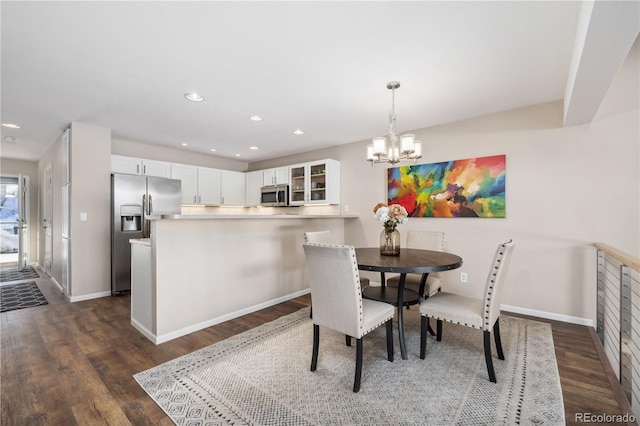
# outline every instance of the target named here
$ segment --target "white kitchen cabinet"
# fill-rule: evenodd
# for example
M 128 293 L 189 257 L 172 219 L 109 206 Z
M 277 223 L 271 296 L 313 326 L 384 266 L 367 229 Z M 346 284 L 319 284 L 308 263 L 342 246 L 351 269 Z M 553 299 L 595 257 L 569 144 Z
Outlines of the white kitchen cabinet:
M 61 187 L 61 203 L 62 207 L 61 226 L 61 233 L 63 238 L 70 238 L 70 200 L 71 184 L 66 184 Z
M 179 164 L 171 164 L 171 178 L 181 180 L 182 204 L 201 205 L 221 205 L 221 170 Z
M 143 159 L 132 157 L 113 155 L 111 157 L 111 173 L 118 173 L 162 177 L 169 178 L 171 175 L 171 163 L 160 161 Z
M 170 178 L 171 174 L 171 163 L 160 161 L 151 160 L 147 160 L 143 159 L 142 162 L 141 174 L 147 176 L 152 176 L 159 177 Z
M 209 205 L 215 205 L 213 206 L 221 205 L 221 171 L 222 170 L 198 167 L 198 204 Z
M 340 165 L 339 161 L 329 159 L 316 161 L 289 166 L 290 176 L 290 205 L 319 204 L 340 204 Z
M 220 173 L 220 185 L 221 205 L 230 206 L 245 206 L 245 173 L 233 171 L 221 170 Z
M 128 157 L 116 155 L 111 155 L 111 172 L 114 173 L 132 174 L 139 175 L 141 174 L 141 170 L 142 160 L 138 158 Z
M 246 185 L 246 198 L 245 205 L 251 207 L 255 206 L 259 206 L 261 202 L 261 188 L 263 185 L 263 170 L 245 173 Z
M 276 168 L 263 170 L 263 186 L 278 185 L 289 184 L 289 168 L 288 166 Z
M 131 321 L 132 325 L 147 337 L 152 339 L 155 324 L 154 307 L 154 285 L 152 273 L 152 249 L 150 244 L 144 244 L 141 240 L 137 240 L 131 244 Z
M 182 204 L 197 204 L 198 200 L 197 198 L 198 194 L 197 167 L 193 166 L 178 164 L 171 164 L 171 178 L 181 180 L 181 199 Z

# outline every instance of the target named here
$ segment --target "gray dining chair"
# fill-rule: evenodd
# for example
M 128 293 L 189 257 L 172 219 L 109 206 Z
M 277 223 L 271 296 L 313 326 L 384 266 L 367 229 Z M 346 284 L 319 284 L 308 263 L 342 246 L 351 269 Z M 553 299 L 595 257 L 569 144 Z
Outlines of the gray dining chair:
M 310 285 L 314 312 L 313 317 L 313 343 L 311 371 L 316 371 L 318 360 L 320 326 L 356 338 L 356 365 L 353 392 L 358 392 L 360 388 L 363 358 L 363 337 L 382 324 L 386 324 L 387 356 L 389 361 L 393 362 L 393 340 L 392 321 L 395 311 L 394 307 L 387 303 L 363 299 L 359 282 L 359 273 L 354 246 L 307 243 L 303 245 Z
M 493 331 L 498 358 L 504 361 L 504 357 L 500 337 L 499 322 L 501 297 L 511 257 L 515 244 L 510 240 L 499 245 L 495 253 L 490 271 L 487 278 L 483 298 L 474 298 L 447 292 L 439 292 L 429 297 L 420 303 L 421 325 L 420 358 L 425 360 L 429 318 L 435 318 L 437 322 L 436 340 L 441 342 L 443 321 L 483 330 L 485 360 L 490 381 L 496 383 L 491 351 L 491 332 Z
M 411 230 L 407 232 L 407 248 L 444 251 L 444 233 L 433 231 L 419 231 Z M 428 297 L 440 291 L 442 286 L 442 277 L 440 272 L 433 272 L 428 274 L 425 284 L 423 289 L 420 289 L 423 274 L 407 274 L 405 278 L 405 289 L 409 289 L 417 292 L 422 297 Z M 394 276 L 386 279 L 386 285 L 393 287 L 399 287 L 400 276 Z

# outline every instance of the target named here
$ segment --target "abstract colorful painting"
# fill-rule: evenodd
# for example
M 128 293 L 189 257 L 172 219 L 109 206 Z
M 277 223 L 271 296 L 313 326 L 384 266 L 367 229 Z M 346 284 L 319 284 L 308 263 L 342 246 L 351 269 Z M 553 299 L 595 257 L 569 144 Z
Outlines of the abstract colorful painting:
M 403 205 L 411 217 L 459 217 L 506 218 L 505 199 L 505 167 L 506 155 L 493 156 L 436 163 L 397 167 L 388 169 L 388 202 Z

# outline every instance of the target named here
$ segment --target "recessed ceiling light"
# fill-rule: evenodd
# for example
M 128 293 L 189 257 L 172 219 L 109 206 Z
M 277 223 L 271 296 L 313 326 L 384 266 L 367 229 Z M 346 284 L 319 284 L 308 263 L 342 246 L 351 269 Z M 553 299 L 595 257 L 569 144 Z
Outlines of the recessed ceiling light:
M 250 146 L 249 149 L 252 150 L 257 150 L 260 149 L 256 146 Z
M 4 127 L 15 129 L 20 129 L 21 127 L 21 126 L 16 124 L 10 123 L 2 123 L 1 125 Z
M 202 102 L 204 99 L 205 98 L 201 95 L 197 93 L 193 92 L 189 93 L 187 93 L 184 95 L 186 99 L 195 102 Z
M 303 135 L 305 132 L 303 130 L 297 129 L 298 130 L 294 130 L 293 133 L 295 135 Z
M 236 157 L 240 157 L 240 154 L 238 153 L 235 154 Z
M 216 152 L 216 149 L 215 148 L 211 148 L 210 151 L 212 152 Z
M 264 119 L 260 116 L 256 115 L 253 115 L 249 117 L 250 120 L 255 121 L 261 121 Z
M 188 143 L 183 143 L 185 142 L 181 143 L 182 146 L 188 146 Z

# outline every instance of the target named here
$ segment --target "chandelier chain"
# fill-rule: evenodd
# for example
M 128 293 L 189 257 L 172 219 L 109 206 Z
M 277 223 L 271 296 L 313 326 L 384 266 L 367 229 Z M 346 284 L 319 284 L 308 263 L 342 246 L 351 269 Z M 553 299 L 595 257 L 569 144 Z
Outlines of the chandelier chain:
M 392 108 L 389 114 L 388 126 L 388 130 L 390 138 L 392 142 L 394 146 L 398 139 L 395 128 L 396 123 L 395 106 L 395 88 L 392 88 Z

